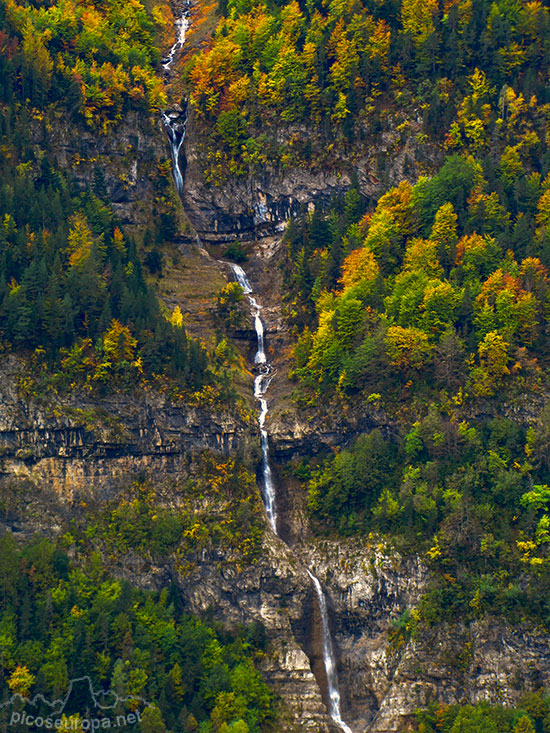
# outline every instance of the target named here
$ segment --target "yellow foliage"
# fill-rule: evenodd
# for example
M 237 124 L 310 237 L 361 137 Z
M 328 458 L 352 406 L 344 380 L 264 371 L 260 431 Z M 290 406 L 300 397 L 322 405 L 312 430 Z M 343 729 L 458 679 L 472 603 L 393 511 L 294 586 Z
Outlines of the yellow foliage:
M 72 219 L 72 226 L 69 232 L 68 239 L 68 244 L 66 251 L 69 257 L 69 263 L 71 267 L 80 267 L 86 262 L 90 254 L 93 242 L 92 233 L 88 225 L 85 215 L 79 211 Z
M 438 5 L 437 0 L 403 0 L 401 10 L 401 17 L 404 31 L 411 34 L 416 45 L 420 45 L 425 42 L 428 37 L 434 30 L 433 19 L 434 14 L 438 11 Z
M 174 309 L 170 319 L 170 322 L 175 326 L 179 328 L 183 328 L 183 316 L 180 307 L 177 305 Z
M 492 331 L 487 334 L 484 339 L 479 345 L 478 350 L 480 362 L 486 374 L 490 377 L 493 384 L 500 381 L 503 377 L 509 374 L 509 369 L 507 365 L 509 360 L 508 351 L 509 345 L 497 331 Z
M 414 238 L 408 241 L 404 257 L 403 269 L 416 270 L 421 270 L 430 276 L 439 277 L 443 275 L 443 270 L 439 262 L 437 254 L 437 246 L 435 242 L 419 238 Z
M 437 535 L 434 538 L 435 542 L 433 546 L 427 550 L 426 554 L 430 560 L 434 560 L 438 558 L 442 555 L 442 552 Z
M 121 361 L 133 361 L 135 350 L 138 341 L 132 337 L 130 330 L 127 326 L 123 326 L 117 319 L 113 319 L 109 330 L 105 333 L 103 341 L 104 350 L 107 357 L 115 364 Z
M 470 235 L 464 235 L 457 244 L 455 262 L 456 266 L 463 264 L 468 255 L 473 255 L 480 259 L 484 255 L 491 241 L 489 238 L 483 237 L 475 232 Z
M 421 330 L 414 328 L 404 328 L 400 326 L 389 326 L 386 336 L 386 340 L 387 354 L 392 365 L 400 369 L 409 369 L 407 368 L 419 369 L 428 361 L 431 355 L 432 347 L 428 340 L 428 336 Z
M 548 188 L 542 195 L 538 203 L 538 210 L 536 219 L 538 225 L 545 227 L 550 227 L 550 188 Z
M 26 697 L 30 688 L 35 681 L 35 677 L 26 666 L 19 665 L 15 669 L 8 680 L 8 686 L 13 693 L 21 695 L 22 697 Z
M 359 282 L 365 280 L 369 282 L 373 282 L 379 274 L 379 266 L 373 253 L 369 250 L 365 248 L 358 248 L 350 253 L 346 258 L 342 266 L 342 275 L 339 282 L 342 286 L 343 290 L 347 290 Z
M 441 249 L 447 249 L 452 242 L 456 240 L 457 234 L 457 216 L 452 203 L 447 202 L 440 207 L 436 213 L 435 218 L 430 237 L 431 241 L 437 244 Z
M 114 246 L 123 256 L 126 252 L 126 248 L 124 242 L 124 238 L 121 231 L 119 227 L 115 227 L 113 234 L 113 242 Z

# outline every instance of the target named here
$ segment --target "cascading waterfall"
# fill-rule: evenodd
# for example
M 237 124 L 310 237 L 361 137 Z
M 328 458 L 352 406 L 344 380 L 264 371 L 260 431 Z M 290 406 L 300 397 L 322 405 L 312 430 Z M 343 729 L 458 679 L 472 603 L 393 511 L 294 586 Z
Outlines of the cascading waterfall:
M 264 329 L 261 317 L 261 306 L 252 295 L 253 291 L 243 268 L 231 262 L 231 267 L 244 294 L 248 297 L 255 326 L 258 346 L 255 358 L 260 370 L 254 381 L 254 395 L 260 402 L 261 411 L 258 420 L 261 432 L 262 462 L 264 485 L 264 498 L 266 513 L 275 534 L 277 535 L 276 495 L 270 467 L 268 436 L 265 426 L 265 421 L 268 411 L 268 403 L 264 396 L 273 376 L 271 365 L 267 362 L 264 346 Z M 315 588 L 321 616 L 323 641 L 323 660 L 326 674 L 329 703 L 329 714 L 334 723 L 345 733 L 353 733 L 341 717 L 341 698 L 338 684 L 336 664 L 328 619 L 326 599 L 319 580 L 310 569 L 305 568 Z
M 182 123 L 180 112 L 162 112 L 161 114 L 163 123 L 170 137 L 173 162 L 173 173 L 177 191 L 180 196 L 183 191 L 183 177 L 180 166 L 180 152 L 185 138 L 187 121 L 188 117 L 186 107 Z M 173 63 L 184 45 L 188 28 L 190 23 L 189 12 L 189 3 L 186 1 L 181 17 L 175 20 L 176 34 L 176 39 L 169 52 L 165 62 L 161 62 L 164 69 L 169 75 Z
M 254 360 L 258 370 L 254 383 L 254 396 L 260 401 L 260 412 L 258 420 L 261 434 L 262 462 L 263 488 L 263 495 L 267 516 L 273 531 L 277 535 L 277 522 L 276 499 L 275 491 L 269 459 L 269 449 L 268 434 L 265 428 L 265 422 L 268 411 L 268 402 L 264 396 L 273 376 L 273 368 L 267 361 L 264 345 L 264 329 L 261 317 L 261 306 L 252 294 L 252 289 L 245 272 L 239 265 L 231 263 L 231 267 L 239 284 L 249 301 L 257 338 L 257 349 Z
M 233 263 L 229 263 L 235 276 L 249 302 L 257 339 L 257 349 L 254 360 L 258 372 L 254 380 L 254 395 L 261 405 L 258 420 L 261 437 L 263 488 L 263 495 L 267 517 L 275 535 L 278 537 L 276 495 L 269 459 L 269 441 L 265 423 L 268 412 L 268 402 L 265 396 L 274 374 L 273 366 L 267 361 L 264 343 L 264 326 L 261 316 L 262 306 L 252 294 L 253 290 L 242 267 Z M 315 589 L 321 614 L 323 641 L 323 658 L 326 674 L 329 699 L 329 714 L 333 722 L 345 733 L 353 733 L 342 719 L 340 708 L 340 698 L 334 653 L 328 620 L 327 603 L 319 580 L 310 570 L 306 569 Z M 179 196 L 183 194 L 183 177 L 179 163 L 181 150 L 185 136 L 188 116 L 186 108 L 183 123 L 179 112 L 162 112 L 162 120 L 170 138 L 173 161 L 173 174 Z M 166 61 L 162 65 L 169 74 L 173 62 L 184 44 L 187 30 L 189 26 L 189 7 L 187 3 L 181 18 L 176 22 L 177 38 L 169 53 Z M 202 250 L 202 244 L 197 233 L 197 244 Z
M 170 138 L 173 163 L 173 174 L 177 191 L 180 196 L 183 194 L 183 177 L 180 166 L 180 152 L 185 138 L 187 121 L 187 109 L 182 123 L 180 113 L 171 113 L 161 112 L 162 120 Z
M 329 700 L 329 714 L 333 721 L 346 733 L 353 733 L 347 725 L 342 719 L 340 706 L 341 700 L 337 676 L 337 672 L 333 648 L 328 619 L 328 613 L 326 599 L 319 580 L 307 567 L 306 570 L 313 583 L 317 595 L 321 616 L 323 639 L 323 658 L 327 681 Z
M 174 23 L 176 31 L 176 41 L 172 46 L 165 61 L 161 63 L 166 72 L 171 72 L 171 67 L 178 53 L 182 49 L 186 39 L 186 34 L 190 24 L 189 11 L 189 3 L 186 3 L 180 18 L 176 19 Z

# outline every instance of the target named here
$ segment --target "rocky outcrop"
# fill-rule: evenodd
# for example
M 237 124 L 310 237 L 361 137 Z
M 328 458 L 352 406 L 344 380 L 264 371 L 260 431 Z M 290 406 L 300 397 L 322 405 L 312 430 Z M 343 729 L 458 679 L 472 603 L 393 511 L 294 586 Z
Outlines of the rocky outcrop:
M 48 120 L 49 132 L 44 125 L 33 125 L 33 138 L 35 143 L 52 151 L 58 164 L 68 175 L 73 185 L 82 190 L 90 189 L 108 202 L 125 228 L 144 228 L 151 225 L 153 208 L 161 209 L 159 193 L 163 193 L 165 198 L 172 196 L 172 206 L 177 202 L 177 196 L 171 190 L 171 175 L 169 166 L 164 163 L 169 160 L 169 145 L 160 119 L 152 119 L 144 112 L 134 110 L 128 112 L 113 130 L 103 133 L 71 120 L 65 113 L 52 111 Z
M 389 129 L 370 141 L 363 153 L 352 155 L 352 151 L 321 170 L 312 171 L 311 167 L 296 167 L 289 170 L 265 167 L 251 176 L 232 176 L 220 185 L 205 182 L 204 173 L 205 154 L 202 148 L 203 141 L 197 131 L 197 122 L 191 110 L 189 118 L 185 143 L 186 172 L 182 198 L 186 212 L 203 241 L 210 243 L 227 242 L 237 237 L 241 239 L 255 239 L 276 234 L 283 231 L 288 220 L 302 210 L 315 204 L 328 203 L 333 195 L 343 193 L 349 189 L 353 179 L 357 182 L 362 194 L 368 198 L 378 198 L 383 191 L 407 177 L 406 169 L 408 164 L 416 159 L 415 149 L 411 141 L 402 142 L 396 130 Z M 295 135 L 305 140 L 311 137 L 312 131 L 300 126 L 282 128 L 277 134 L 277 142 L 283 146 Z M 427 161 L 435 159 L 436 150 L 425 150 L 424 168 Z M 408 176 L 415 178 L 419 172 L 413 167 Z M 327 144 L 318 140 L 318 145 L 322 148 Z
M 160 588 L 171 579 L 177 583 L 186 609 L 198 614 L 208 612 L 228 627 L 260 621 L 264 625 L 269 643 L 261 664 L 264 677 L 276 693 L 278 718 L 274 731 L 338 733 L 326 712 L 326 691 L 317 605 L 312 583 L 304 568 L 309 567 L 319 576 L 326 595 L 337 662 L 343 717 L 354 733 L 393 733 L 410 729 L 416 710 L 435 700 L 450 704 L 487 700 L 496 704 L 515 704 L 524 691 L 550 685 L 550 636 L 511 628 L 492 618 L 466 625 L 460 621 L 417 632 L 416 638 L 395 642 L 389 634 L 395 621 L 407 610 L 416 607 L 429 581 L 427 569 L 418 558 L 405 558 L 372 538 L 365 542 L 349 540 L 308 543 L 290 548 L 267 531 L 261 555 L 255 563 L 242 569 L 227 563 L 223 550 L 203 552 L 191 573 L 185 577 L 148 570 L 149 587 Z M 120 571 L 123 576 L 143 577 L 143 570 L 135 564 Z
M 113 496 L 118 486 L 127 484 L 140 473 L 167 478 L 184 475 L 190 453 L 210 449 L 226 454 L 252 450 L 249 426 L 228 411 L 203 408 L 186 404 L 179 405 L 151 390 L 144 390 L 134 394 L 112 394 L 102 398 L 74 395 L 64 400 L 54 398 L 50 395 L 44 399 L 21 399 L 17 389 L 17 375 L 21 365 L 14 357 L 4 361 L 0 386 L 0 481 L 5 484 L 22 483 L 38 487 L 69 503 L 92 499 L 102 501 Z
M 193 575 L 179 582 L 183 596 L 190 609 L 197 613 L 204 613 L 208 608 L 226 625 L 249 624 L 255 621 L 264 624 L 270 643 L 262 668 L 266 680 L 275 690 L 280 700 L 279 706 L 280 716 L 276 730 L 325 732 L 332 731 L 318 684 L 312 672 L 310 662 L 293 631 L 294 627 L 303 624 L 311 610 L 313 595 L 307 574 L 286 545 L 267 531 L 261 558 L 254 564 L 240 571 L 233 566 L 217 571 L 217 563 L 209 561 L 198 565 Z
M 524 691 L 547 687 L 550 683 L 550 635 L 506 626 L 500 619 L 488 618 L 467 625 L 459 619 L 453 624 L 442 624 L 432 629 L 422 629 L 413 639 L 395 644 L 388 640 L 392 624 L 405 610 L 415 608 L 425 590 L 429 577 L 426 569 L 418 558 L 404 559 L 381 545 L 344 541 L 338 543 L 328 542 L 304 549 L 304 560 L 314 565 L 327 593 L 339 663 L 339 675 L 344 717 L 355 732 L 392 733 L 408 729 L 416 710 L 435 700 L 448 704 L 473 703 L 486 700 L 494 704 L 514 705 Z
M 451 702 L 486 700 L 513 704 L 522 690 L 550 684 L 549 636 L 535 636 L 489 620 L 470 625 L 439 626 L 399 645 L 389 643 L 388 631 L 403 611 L 417 605 L 428 580 L 427 570 L 418 559 L 405 559 L 374 542 L 307 542 L 307 521 L 303 517 L 291 533 L 292 549 L 266 531 L 262 555 L 257 562 L 241 569 L 225 561 L 224 548 L 200 554 L 190 574 L 180 575 L 171 567 L 146 567 L 140 558 L 128 558 L 118 572 L 144 587 L 159 588 L 176 581 L 186 608 L 196 613 L 211 612 L 227 626 L 261 620 L 271 643 L 262 664 L 266 678 L 279 696 L 277 731 L 333 731 L 323 700 L 326 694 L 321 657 L 318 616 L 313 588 L 304 567 L 313 567 L 326 592 L 338 665 L 343 716 L 355 732 L 388 733 L 406 729 L 415 710 L 433 699 Z M 21 398 L 16 388 L 19 365 L 14 359 L 4 362 L 0 384 L 0 485 L 2 489 L 2 523 L 15 533 L 60 533 L 64 521 L 73 517 L 81 505 L 104 502 L 139 474 L 165 479 L 185 475 L 190 454 L 205 449 L 227 454 L 257 450 L 256 430 L 229 413 L 175 404 L 153 392 L 90 399 L 81 395 L 61 402 Z M 277 233 L 298 209 L 347 189 L 352 178 L 349 171 L 313 174 L 302 169 L 282 175 L 267 170 L 252 179 L 231 181 L 223 186 L 204 187 L 197 143 L 191 132 L 186 148 L 187 164 L 184 204 L 202 239 L 212 242 Z M 136 114 L 129 116 L 115 136 L 102 138 L 84 132 L 78 140 L 69 125 L 59 120 L 58 158 L 82 186 L 103 186 L 124 223 L 146 226 L 160 159 L 167 159 L 168 149 L 160 127 Z M 289 391 L 274 384 L 269 428 L 272 451 L 280 465 L 296 454 L 312 454 L 320 448 L 346 444 L 353 436 L 388 422 L 374 409 L 359 416 L 341 414 L 337 422 L 306 417 L 284 403 Z M 277 304 L 266 302 L 267 341 L 288 346 L 283 318 Z M 380 190 L 372 157 L 355 164 L 362 192 L 374 197 Z M 398 155 L 387 164 L 389 181 L 403 178 L 403 157 Z M 296 515 L 300 505 L 287 500 L 287 515 Z M 258 281 L 271 275 L 268 264 Z

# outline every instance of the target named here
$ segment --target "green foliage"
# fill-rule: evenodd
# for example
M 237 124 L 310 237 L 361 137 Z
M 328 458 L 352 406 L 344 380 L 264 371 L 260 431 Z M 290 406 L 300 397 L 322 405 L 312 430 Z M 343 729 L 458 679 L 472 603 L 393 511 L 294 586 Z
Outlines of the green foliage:
M 272 714 L 272 697 L 253 664 L 266 647 L 256 627 L 230 634 L 214 624 L 183 613 L 174 586 L 168 586 L 159 595 L 131 588 L 130 583 L 107 576 L 100 555 L 92 554 L 79 565 L 69 561 L 63 546 L 39 539 L 19 550 L 10 534 L 0 537 L 0 594 L 3 600 L 0 622 L 2 645 L 0 684 L 3 698 L 9 689 L 52 699 L 66 695 L 69 680 L 89 676 L 95 691 L 112 689 L 119 697 L 141 697 L 152 705 L 143 714 L 142 731 L 176 733 L 185 730 L 210 730 L 226 723 L 230 730 L 246 730 L 257 733 Z
M 176 508 L 167 506 L 149 484 L 135 484 L 124 498 L 112 502 L 95 517 L 91 517 L 85 534 L 88 538 L 98 541 L 112 557 L 134 552 L 155 562 L 174 554 L 178 566 L 186 573 L 191 571 L 201 550 L 224 547 L 228 557 L 238 563 L 255 561 L 260 549 L 263 530 L 261 507 L 254 476 L 235 459 L 221 461 L 205 454 L 197 467 L 195 480 L 181 489 L 189 499 L 184 505 Z M 204 508 L 205 497 L 218 506 L 218 513 L 213 513 L 209 507 Z
M 445 705 L 432 703 L 427 710 L 416 712 L 416 730 L 420 733 L 434 733 L 438 731 L 445 733 L 480 733 L 481 731 L 489 733 L 535 733 L 535 731 L 546 731 L 549 720 L 550 708 L 550 699 L 540 691 L 523 696 L 517 708 L 508 708 L 483 702 L 473 705 Z
M 34 351 L 33 382 L 30 391 L 41 390 L 48 379 L 58 390 L 85 383 L 89 388 L 108 386 L 113 383 L 134 384 L 157 373 L 164 373 L 184 387 L 196 389 L 209 380 L 206 353 L 199 343 L 188 338 L 184 329 L 176 327 L 165 319 L 153 290 L 146 282 L 135 243 L 124 235 L 110 209 L 94 193 L 72 194 L 66 179 L 44 157 L 13 168 L 6 160 L 1 167 L 0 212 L 0 333 L 4 350 Z
M 337 522 L 344 534 L 348 534 L 352 528 L 357 529 L 361 524 L 362 517 L 371 509 L 380 493 L 386 489 L 395 487 L 399 473 L 399 454 L 390 441 L 385 439 L 380 432 L 375 430 L 368 435 L 360 436 L 354 445 L 353 449 L 340 452 L 334 459 L 326 461 L 323 467 L 315 471 L 309 482 L 308 504 L 310 509 L 315 515 L 332 524 Z
M 457 614 L 466 621 L 494 611 L 518 622 L 530 619 L 550 624 L 549 581 L 550 524 L 548 506 L 547 468 L 536 469 L 524 458 L 528 438 L 525 430 L 511 420 L 502 418 L 478 420 L 475 428 L 465 420 L 459 423 L 455 414 L 447 415 L 432 405 L 425 416 L 414 423 L 407 432 L 384 439 L 378 429 L 360 437 L 353 446 L 327 459 L 318 467 L 311 463 L 309 472 L 302 470 L 308 489 L 308 506 L 317 531 L 337 530 L 341 534 L 384 534 L 406 552 L 411 551 L 424 555 L 432 570 L 431 586 L 420 604 L 417 620 L 430 625 L 455 618 Z M 542 424 L 529 432 L 531 442 L 546 429 Z M 527 571 L 530 578 L 528 585 L 521 581 Z
M 316 330 L 306 332 L 299 342 L 296 375 L 317 397 L 338 393 L 346 398 L 375 391 L 390 393 L 398 376 L 418 394 L 447 387 L 441 373 L 453 371 L 453 389 L 462 388 L 462 399 L 496 396 L 503 388 L 516 392 L 539 389 L 548 360 L 544 337 L 550 305 L 548 271 L 550 260 L 539 244 L 546 235 L 542 226 L 532 232 L 530 245 L 505 250 L 504 243 L 510 244 L 510 218 L 503 208 L 489 234 L 483 232 L 497 196 L 498 180 L 484 178 L 485 159 L 482 165 L 470 156 L 452 155 L 438 173 L 430 179 L 423 178 L 413 187 L 404 182 L 380 198 L 374 212 L 357 221 L 346 221 L 336 201 L 326 215 L 318 211 L 290 225 L 286 235 L 289 260 L 287 271 L 289 321 L 294 327 L 318 325 Z M 526 186 L 533 176 L 527 170 L 517 176 Z M 460 364 L 450 365 L 460 351 Z M 518 212 L 518 222 L 528 213 Z M 539 208 L 544 205 L 539 191 Z
M 232 243 L 226 247 L 224 253 L 224 257 L 237 263 L 242 263 L 246 261 L 247 257 L 243 244 L 237 241 Z

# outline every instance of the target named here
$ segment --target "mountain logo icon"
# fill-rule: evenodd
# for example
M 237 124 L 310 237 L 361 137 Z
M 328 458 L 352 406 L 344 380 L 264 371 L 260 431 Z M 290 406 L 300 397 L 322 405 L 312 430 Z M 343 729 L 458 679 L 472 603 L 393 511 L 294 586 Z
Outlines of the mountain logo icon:
M 17 693 L 13 695 L 6 701 L 0 704 L 0 729 L 12 733 L 41 730 L 74 731 L 97 731 L 102 730 L 139 731 L 142 713 L 151 704 L 139 696 L 122 697 L 112 690 L 94 690 L 91 680 L 88 675 L 71 681 L 67 692 L 64 698 L 50 701 L 40 694 L 28 699 Z

